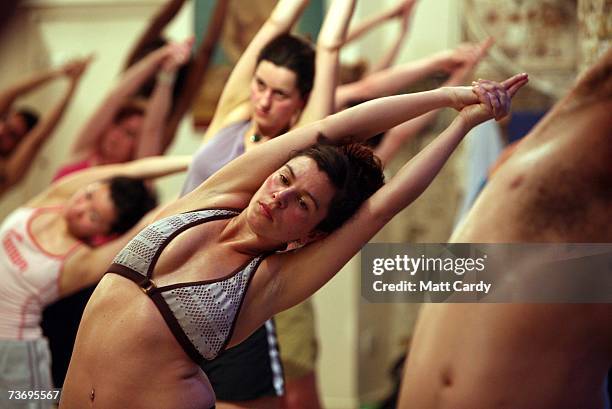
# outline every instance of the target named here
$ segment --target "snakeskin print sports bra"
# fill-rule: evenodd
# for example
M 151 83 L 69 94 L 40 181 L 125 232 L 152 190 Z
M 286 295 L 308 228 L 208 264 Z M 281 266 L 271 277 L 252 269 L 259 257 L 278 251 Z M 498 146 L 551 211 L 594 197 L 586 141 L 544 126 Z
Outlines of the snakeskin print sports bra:
M 173 334 L 188 356 L 199 365 L 205 360 L 212 360 L 225 349 L 232 335 L 236 320 L 252 277 L 265 255 L 256 257 L 229 275 L 219 279 L 175 284 L 157 287 L 151 278 L 156 263 L 163 249 L 180 233 L 194 226 L 211 221 L 237 216 L 238 211 L 218 209 L 206 209 L 175 215 L 159 220 L 148 226 L 132 239 L 115 258 L 108 271 L 125 277 L 136 283 L 153 301 Z

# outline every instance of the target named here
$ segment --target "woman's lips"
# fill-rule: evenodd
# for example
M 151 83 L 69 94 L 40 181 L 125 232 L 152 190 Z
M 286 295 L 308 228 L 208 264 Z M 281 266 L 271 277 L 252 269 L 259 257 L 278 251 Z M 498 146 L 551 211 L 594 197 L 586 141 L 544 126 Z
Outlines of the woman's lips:
M 270 220 L 272 220 L 272 216 L 270 208 L 265 204 L 261 202 L 259 202 L 259 203 L 261 210 L 265 217 L 266 217 Z
M 258 108 L 255 108 L 255 112 L 256 116 L 263 117 L 267 116 L 267 112 L 262 110 Z

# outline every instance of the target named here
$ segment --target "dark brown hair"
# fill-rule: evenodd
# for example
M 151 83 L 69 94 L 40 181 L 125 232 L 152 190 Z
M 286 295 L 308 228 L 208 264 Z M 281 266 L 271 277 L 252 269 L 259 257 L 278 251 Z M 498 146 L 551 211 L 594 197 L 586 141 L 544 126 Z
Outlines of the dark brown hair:
M 260 52 L 257 59 L 257 65 L 263 60 L 271 62 L 277 66 L 284 67 L 295 73 L 296 77 L 296 86 L 304 100 L 308 97 L 313 85 L 315 70 L 315 52 L 310 43 L 298 37 L 288 34 L 282 34 L 267 44 Z
M 326 173 L 332 184 L 337 189 L 330 203 L 327 216 L 317 225 L 317 230 L 328 233 L 338 228 L 356 212 L 363 202 L 384 185 L 384 178 L 381 161 L 374 154 L 372 150 L 361 144 L 356 143 L 340 146 L 325 144 L 318 144 L 295 153 L 292 157 L 305 156 L 311 158 L 317 163 L 318 169 Z

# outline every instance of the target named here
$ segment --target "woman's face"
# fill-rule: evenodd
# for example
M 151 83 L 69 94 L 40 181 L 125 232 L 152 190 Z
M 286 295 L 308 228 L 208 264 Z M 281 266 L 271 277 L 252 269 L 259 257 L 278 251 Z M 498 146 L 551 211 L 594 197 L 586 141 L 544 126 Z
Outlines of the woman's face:
M 71 234 L 82 240 L 86 240 L 99 235 L 108 234 L 117 216 L 116 209 L 111 197 L 110 186 L 106 183 L 93 183 L 75 193 L 69 200 L 64 212 L 64 216 L 68 224 L 68 228 Z
M 276 65 L 263 59 L 258 65 L 251 83 L 252 116 L 258 127 L 259 131 L 269 136 L 276 136 L 286 128 L 291 127 L 296 121 L 304 105 L 304 101 L 296 84 L 296 74 L 288 68 Z
M 266 239 L 279 243 L 286 243 L 300 239 L 307 239 L 327 214 L 328 208 L 336 190 L 331 183 L 326 173 L 318 169 L 316 162 L 308 157 L 300 156 L 291 160 L 273 174 L 269 176 L 252 198 L 248 208 L 247 217 L 251 228 L 259 235 Z
M 134 151 L 139 137 L 141 133 L 144 117 L 140 114 L 135 114 L 124 118 L 116 123 L 112 123 L 103 136 L 100 147 L 102 156 L 111 163 L 123 163 L 132 160 L 134 155 Z

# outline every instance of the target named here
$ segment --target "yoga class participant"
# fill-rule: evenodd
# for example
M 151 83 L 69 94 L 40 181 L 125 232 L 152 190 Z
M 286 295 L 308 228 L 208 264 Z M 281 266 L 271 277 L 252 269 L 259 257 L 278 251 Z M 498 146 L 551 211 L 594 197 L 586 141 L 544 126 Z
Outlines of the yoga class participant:
M 422 307 L 405 370 L 399 405 L 401 409 L 514 408 L 547 409 L 601 409 L 610 407 L 606 389 L 608 371 L 612 366 L 612 304 L 518 304 L 429 304 Z M 519 144 L 491 178 L 466 217 L 449 241 L 463 243 L 612 243 L 612 74 L 612 47 L 597 62 L 580 77 L 575 86 L 551 110 Z M 516 282 L 531 271 L 508 267 L 508 279 Z
M 0 93 L 0 195 L 19 182 L 25 176 L 38 152 L 56 128 L 72 98 L 83 74 L 91 60 L 87 58 L 70 62 L 57 69 L 39 73 L 17 83 Z M 67 78 L 69 83 L 64 93 L 55 105 L 39 121 L 39 115 L 32 110 L 23 108 L 14 109 L 13 105 L 17 99 L 39 88 L 50 81 L 59 78 Z
M 86 170 L 57 182 L 8 216 L 0 228 L 0 275 L 3 284 L 0 289 L 0 381 L 3 391 L 0 395 L 0 407 L 20 407 L 18 401 L 8 401 L 7 390 L 47 390 L 52 388 L 50 373 L 50 358 L 47 343 L 41 332 L 40 323 L 43 306 L 98 281 L 117 251 L 127 243 L 136 231 L 129 231 L 143 215 L 155 206 L 156 201 L 142 179 L 158 177 L 186 169 L 189 160 L 186 156 L 148 159 L 120 165 L 112 165 Z M 108 234 L 112 232 L 122 235 L 112 242 L 94 249 L 88 245 L 89 240 L 99 234 Z
M 215 6 L 211 13 L 206 31 L 197 48 L 185 64 L 176 71 L 176 76 L 171 93 L 171 102 L 163 129 L 163 134 L 161 144 L 162 152 L 165 152 L 174 139 L 178 127 L 186 112 L 192 107 L 193 103 L 202 87 L 202 82 L 221 34 L 228 6 L 230 0 L 215 0 Z M 168 44 L 168 40 L 163 35 L 164 30 L 179 12 L 186 0 L 167 0 L 151 18 L 147 26 L 126 59 L 125 70 L 137 63 L 151 52 Z M 156 86 L 156 79 L 152 78 L 142 85 L 137 95 L 150 99 Z
M 188 39 L 180 43 L 173 43 L 156 50 L 126 71 L 80 130 L 72 147 L 70 162 L 59 169 L 54 178 L 54 181 L 73 172 L 100 165 L 122 163 L 139 158 L 162 154 L 162 145 L 163 127 L 170 104 L 174 76 L 178 68 L 188 60 L 193 39 Z M 150 78 L 157 73 L 156 85 L 152 97 L 144 106 L 130 99 L 145 81 Z
M 274 314 L 298 304 L 331 279 L 344 264 L 395 215 L 420 195 L 434 178 L 462 138 L 474 126 L 493 117 L 500 118 L 508 113 L 511 98 L 528 79 L 523 73 L 500 84 L 484 81 L 473 87 L 455 87 L 373 100 L 297 129 L 250 150 L 221 169 L 191 193 L 165 208 L 154 223 L 144 229 L 119 253 L 90 300 L 81 323 L 60 404 L 61 409 L 95 406 L 110 408 L 209 408 L 215 405 L 215 394 L 199 364 L 242 342 Z M 459 115 L 445 131 L 383 186 L 381 165 L 369 149 L 354 143 L 443 105 L 460 110 Z M 298 241 L 304 247 L 277 253 Z
M 336 0 L 330 6 L 317 40 L 316 55 L 310 44 L 298 37 L 287 34 L 299 17 L 307 2 L 303 0 L 283 0 L 277 4 L 271 15 L 251 42 L 234 68 L 225 86 L 210 127 L 205 135 L 207 141 L 195 155 L 182 192 L 189 193 L 232 159 L 300 124 L 325 117 L 333 112 L 339 46 L 343 41 L 354 6 L 354 0 Z M 316 384 L 315 369 L 317 349 L 312 302 L 308 300 L 267 322 L 244 343 L 203 366 L 216 392 L 220 408 L 225 400 L 231 403 L 231 408 L 277 408 L 284 388 L 283 404 L 287 408 L 320 408 Z M 281 365 L 277 343 L 280 343 Z

